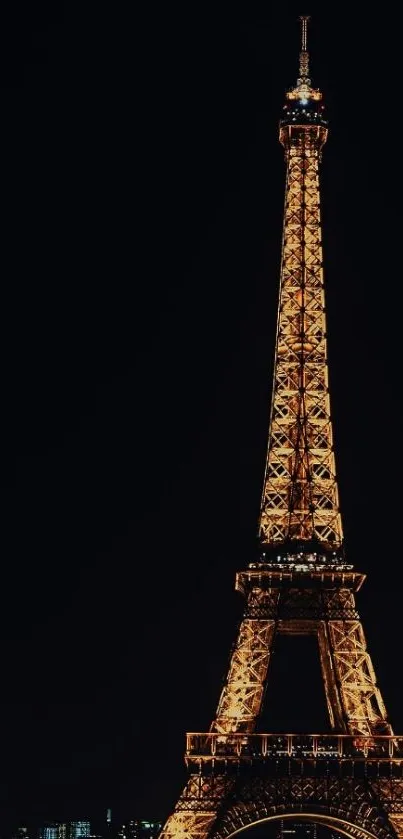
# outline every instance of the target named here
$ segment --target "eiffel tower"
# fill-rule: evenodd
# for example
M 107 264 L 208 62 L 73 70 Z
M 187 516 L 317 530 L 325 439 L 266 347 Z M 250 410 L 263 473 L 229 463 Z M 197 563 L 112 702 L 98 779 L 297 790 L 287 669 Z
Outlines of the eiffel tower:
M 245 596 L 246 606 L 213 723 L 207 733 L 187 733 L 185 758 L 189 779 L 159 839 L 223 839 L 259 822 L 299 818 L 358 839 L 403 839 L 403 736 L 394 735 L 380 692 L 354 599 L 366 577 L 346 560 L 336 478 L 328 382 L 325 308 L 320 210 L 319 166 L 328 131 L 320 89 L 313 88 L 309 75 L 309 55 L 307 49 L 307 17 L 301 17 L 302 40 L 297 85 L 287 92 L 278 135 L 284 148 L 287 171 L 276 348 L 268 449 L 259 522 L 259 549 L 251 565 L 236 574 L 236 589 Z M 285 734 L 257 732 L 274 641 L 278 635 L 316 635 L 331 727 L 331 734 Z

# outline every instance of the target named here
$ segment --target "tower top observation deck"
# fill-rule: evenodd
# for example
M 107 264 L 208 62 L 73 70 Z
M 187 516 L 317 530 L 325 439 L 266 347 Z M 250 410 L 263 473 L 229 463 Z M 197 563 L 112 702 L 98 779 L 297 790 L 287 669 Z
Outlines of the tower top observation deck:
M 299 73 L 296 86 L 286 92 L 286 102 L 284 106 L 280 126 L 295 125 L 316 125 L 327 127 L 328 123 L 324 116 L 324 105 L 322 101 L 322 94 L 320 90 L 313 87 L 309 75 L 309 54 L 307 48 L 307 32 L 308 16 L 302 16 L 300 20 L 302 25 L 301 42 L 301 49 L 299 57 Z

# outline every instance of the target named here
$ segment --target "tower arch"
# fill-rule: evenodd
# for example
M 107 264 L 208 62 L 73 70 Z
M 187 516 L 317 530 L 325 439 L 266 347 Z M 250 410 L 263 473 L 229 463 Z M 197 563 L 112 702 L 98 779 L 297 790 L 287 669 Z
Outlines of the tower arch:
M 337 805 L 327 804 L 306 806 L 301 808 L 301 804 L 265 804 L 261 799 L 249 803 L 246 807 L 240 808 L 236 806 L 229 808 L 224 817 L 218 821 L 214 830 L 211 835 L 211 839 L 230 839 L 234 836 L 244 836 L 249 829 L 265 823 L 278 822 L 285 820 L 299 821 L 319 824 L 351 839 L 386 839 L 390 837 L 394 839 L 394 833 L 388 825 L 386 814 L 382 813 L 378 806 L 367 801 L 357 802 L 351 805 L 341 802 Z

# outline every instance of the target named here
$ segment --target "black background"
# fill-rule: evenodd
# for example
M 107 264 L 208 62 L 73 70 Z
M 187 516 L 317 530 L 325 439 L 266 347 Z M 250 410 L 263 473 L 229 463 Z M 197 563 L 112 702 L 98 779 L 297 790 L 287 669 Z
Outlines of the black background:
M 3 14 L 0 27 L 1 149 L 0 170 L 1 361 L 1 621 L 0 812 L 3 832 L 16 822 L 103 815 L 109 805 L 116 817 L 166 818 L 182 788 L 184 732 L 209 729 L 243 604 L 233 592 L 234 573 L 249 562 L 253 551 L 265 455 L 275 332 L 284 184 L 283 152 L 276 138 L 285 89 L 296 81 L 299 45 L 298 13 L 312 12 L 309 36 L 312 81 L 323 90 L 331 128 L 323 157 L 322 184 L 331 392 L 340 492 L 348 559 L 369 576 L 358 600 L 376 671 L 395 731 L 403 730 L 401 659 L 402 548 L 401 345 L 402 322 L 401 15 L 384 4 L 375 17 L 330 3 L 320 9 L 191 5 L 121 9 L 100 4 L 95 8 L 21 6 Z M 311 729 L 322 712 L 318 671 L 286 644 L 273 663 L 272 729 Z

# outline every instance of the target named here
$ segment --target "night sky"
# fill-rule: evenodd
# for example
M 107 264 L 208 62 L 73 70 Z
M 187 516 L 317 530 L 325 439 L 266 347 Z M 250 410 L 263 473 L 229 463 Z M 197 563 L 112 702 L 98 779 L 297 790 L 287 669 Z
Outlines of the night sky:
M 0 836 L 14 822 L 102 815 L 107 806 L 118 816 L 166 818 L 184 781 L 184 731 L 209 730 L 242 610 L 242 599 L 233 591 L 235 572 L 252 560 L 265 456 L 275 333 L 285 169 L 277 128 L 285 89 L 295 83 L 298 65 L 300 12 L 313 14 L 309 35 L 312 79 L 324 92 L 331 132 L 323 154 L 322 183 L 331 396 L 339 486 L 348 560 L 369 575 L 358 602 L 380 686 L 396 732 L 403 731 L 402 637 L 402 240 L 402 15 L 383 3 L 376 18 L 326 3 L 318 12 L 281 3 L 278 9 L 199 4 L 134 7 L 100 3 L 92 9 L 59 4 L 2 10 L 0 25 L 1 152 L 0 164 L 1 262 L 1 597 Z M 326 726 L 317 662 L 303 640 L 292 652 L 285 640 L 273 663 L 273 690 L 267 729 L 303 730 Z

